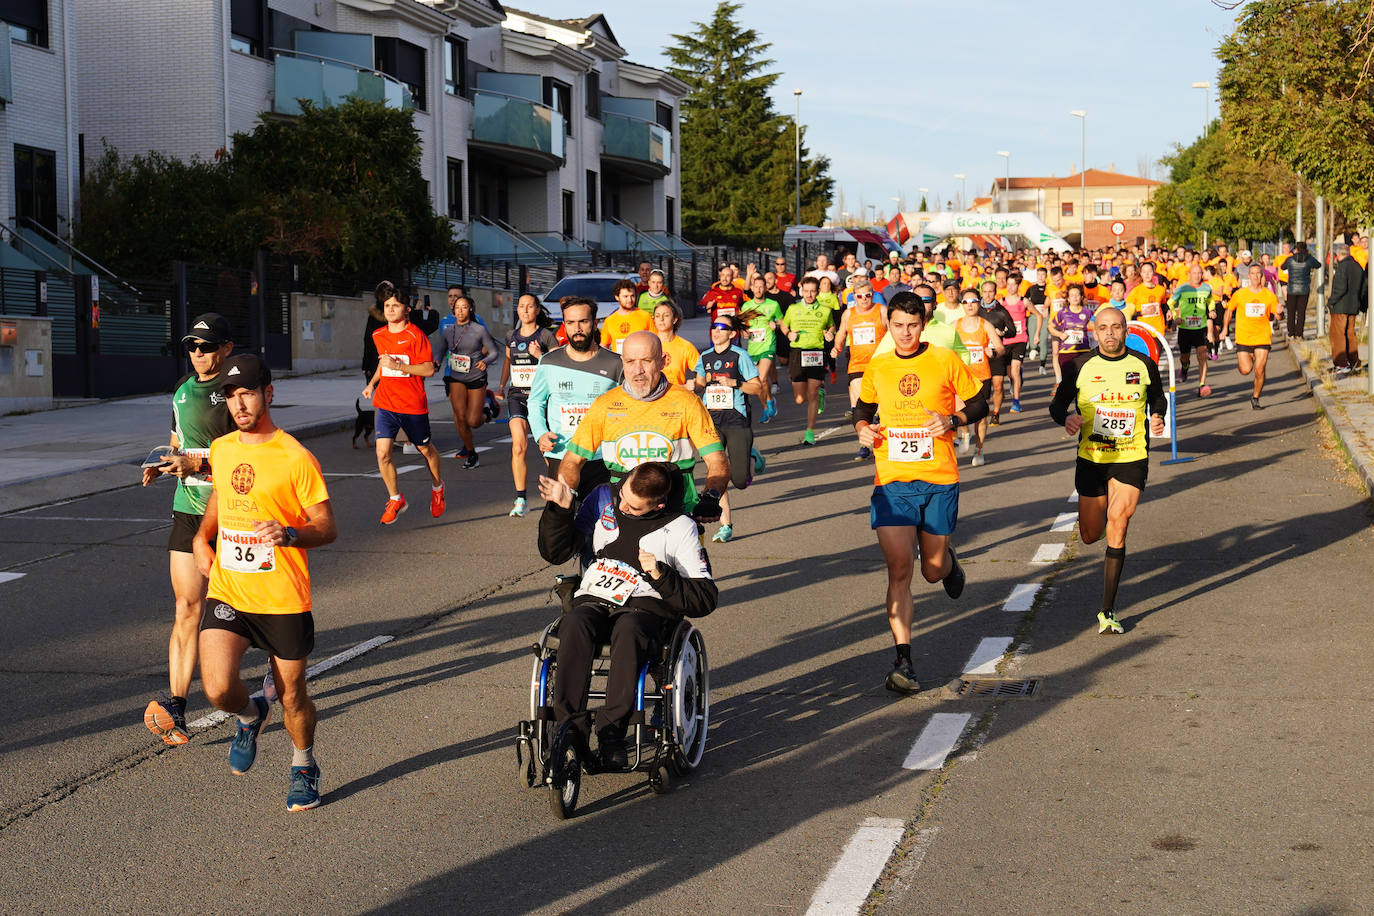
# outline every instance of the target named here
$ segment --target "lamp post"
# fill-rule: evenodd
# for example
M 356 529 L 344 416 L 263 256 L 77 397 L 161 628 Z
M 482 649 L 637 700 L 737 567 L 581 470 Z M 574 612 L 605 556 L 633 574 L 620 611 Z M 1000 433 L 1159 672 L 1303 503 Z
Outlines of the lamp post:
M 795 224 L 801 225 L 801 180 L 800 157 L 800 98 L 802 94 L 802 89 L 798 88 L 793 90 L 796 107 L 796 113 L 794 121 L 795 135 Z
M 1002 199 L 1001 212 L 1009 212 L 1009 201 L 1007 198 L 1010 188 L 1010 151 L 998 151 L 997 156 L 1005 158 L 1006 172 L 1006 182 Z
M 1209 81 L 1199 81 L 1191 83 L 1191 88 L 1204 90 L 1204 123 L 1203 136 L 1206 137 L 1210 127 L 1210 91 L 1211 85 Z
M 966 175 L 963 173 L 955 173 L 953 177 L 957 179 L 961 180 L 962 186 L 960 201 L 960 208 L 967 211 L 968 207 L 966 193 Z
M 1081 198 L 1080 202 L 1081 218 L 1080 249 L 1086 250 L 1086 222 L 1087 218 L 1086 207 L 1086 110 L 1074 110 L 1069 113 L 1081 120 L 1081 161 L 1080 165 L 1081 185 Z

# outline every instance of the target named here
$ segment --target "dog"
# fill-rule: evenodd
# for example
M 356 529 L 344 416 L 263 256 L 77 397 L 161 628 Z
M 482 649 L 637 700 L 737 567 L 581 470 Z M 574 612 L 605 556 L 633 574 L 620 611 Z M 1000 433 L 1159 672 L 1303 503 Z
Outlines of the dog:
M 352 448 L 357 449 L 357 439 L 362 436 L 367 447 L 371 445 L 369 438 L 375 431 L 375 410 L 364 410 L 361 406 L 361 399 L 355 399 L 355 410 L 357 415 L 355 419 L 355 428 L 352 440 Z

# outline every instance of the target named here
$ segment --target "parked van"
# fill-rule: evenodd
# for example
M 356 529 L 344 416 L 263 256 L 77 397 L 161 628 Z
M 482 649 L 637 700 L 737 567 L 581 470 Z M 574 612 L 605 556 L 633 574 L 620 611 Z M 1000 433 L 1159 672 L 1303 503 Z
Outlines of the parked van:
M 884 263 L 888 260 L 888 251 L 902 252 L 902 248 L 882 229 L 842 228 L 823 228 L 801 225 L 788 227 L 784 234 L 784 244 L 790 254 L 798 243 L 805 243 L 811 255 L 824 252 L 830 255 L 834 263 L 841 262 L 845 253 L 853 253 L 859 262 L 871 261 L 875 264 Z

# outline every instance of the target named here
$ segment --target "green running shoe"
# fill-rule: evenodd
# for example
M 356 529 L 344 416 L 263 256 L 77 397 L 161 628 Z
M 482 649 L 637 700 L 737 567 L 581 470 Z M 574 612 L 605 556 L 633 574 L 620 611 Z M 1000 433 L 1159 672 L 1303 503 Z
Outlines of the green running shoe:
M 815 445 L 816 441 L 815 437 L 815 433 L 813 429 L 807 429 L 802 438 L 802 444 L 809 445 Z
M 1107 633 L 1119 634 L 1124 633 L 1124 627 L 1117 619 L 1113 611 L 1101 611 L 1097 616 L 1099 627 L 1099 635 Z

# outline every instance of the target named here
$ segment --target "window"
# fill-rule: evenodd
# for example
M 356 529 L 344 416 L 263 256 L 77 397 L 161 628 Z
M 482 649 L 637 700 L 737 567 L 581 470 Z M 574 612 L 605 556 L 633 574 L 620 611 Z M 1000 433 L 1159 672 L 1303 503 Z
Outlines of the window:
M 1112 200 L 1095 200 L 1093 207 L 1093 216 L 1112 216 Z
M 567 84 L 550 77 L 543 77 L 543 103 L 550 107 L 563 116 L 566 136 L 573 136 L 573 131 L 571 112 L 571 87 Z
M 0 0 L 0 18 L 9 25 L 9 33 L 12 40 L 45 47 L 49 46 L 48 13 L 47 0 Z
M 446 94 L 467 98 L 467 42 L 460 38 L 450 36 L 445 39 L 444 77 Z
M 673 107 L 657 101 L 656 106 L 656 122 L 667 130 L 670 134 L 674 132 Z
M 562 195 L 562 234 L 568 238 L 573 238 L 575 234 L 575 195 L 573 191 L 563 190 Z
M 597 120 L 602 118 L 600 85 L 599 81 L 599 73 L 592 71 L 586 74 L 585 81 L 586 103 L 586 113 L 587 117 Z
M 598 176 L 595 171 L 586 170 L 586 180 L 587 222 L 598 222 L 597 205 L 599 199 L 597 190 Z
M 462 160 L 448 159 L 447 164 L 447 213 L 450 219 L 463 220 L 463 196 L 464 192 L 463 175 L 463 164 Z
M 57 173 L 55 152 L 16 145 L 14 151 L 15 214 L 20 220 L 28 219 L 54 232 L 58 231 L 57 218 Z
M 1072 217 L 1074 214 L 1074 206 L 1072 202 L 1063 202 L 1061 205 L 1061 217 Z
M 267 53 L 266 4 L 263 0 L 231 0 L 230 20 L 230 45 L 232 50 L 242 53 L 265 57 Z
M 407 86 L 411 93 L 414 107 L 419 110 L 427 110 L 426 95 L 427 86 L 426 81 L 425 52 L 423 48 L 400 39 L 379 37 L 374 39 L 375 56 L 377 61 L 376 69 L 396 79 Z
M 676 234 L 676 200 L 672 197 L 666 197 L 665 204 L 666 223 L 665 227 L 667 232 L 671 234 Z

